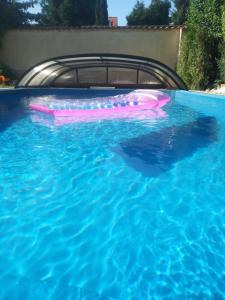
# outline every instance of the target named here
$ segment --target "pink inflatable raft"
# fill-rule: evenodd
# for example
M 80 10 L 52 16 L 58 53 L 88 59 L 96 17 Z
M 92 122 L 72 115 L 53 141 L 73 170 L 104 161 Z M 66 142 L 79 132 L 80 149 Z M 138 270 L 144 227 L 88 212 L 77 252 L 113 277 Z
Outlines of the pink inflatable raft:
M 104 120 L 122 119 L 129 120 L 133 119 L 148 123 L 149 124 L 150 119 L 152 121 L 158 120 L 156 119 L 166 118 L 167 116 L 166 112 L 159 108 L 158 108 L 154 110 L 142 110 L 134 111 L 131 113 L 124 111 L 120 112 L 119 114 L 117 113 L 112 114 L 114 113 L 109 114 L 104 117 L 99 118 L 99 116 L 92 115 L 86 116 L 72 117 L 74 116 L 46 118 L 47 115 L 41 114 L 32 114 L 31 116 L 32 122 L 38 123 L 45 126 L 49 127 L 56 126 L 62 126 L 66 124 L 79 123 L 96 122 Z
M 50 98 L 40 98 L 30 102 L 29 107 L 33 110 L 45 113 L 51 115 L 55 117 L 70 117 L 77 118 L 78 120 L 105 119 L 109 119 L 122 116 L 122 117 L 127 116 L 127 117 L 132 113 L 136 114 L 139 111 L 153 110 L 155 111 L 160 110 L 160 108 L 170 101 L 170 97 L 166 94 L 160 91 L 154 90 L 135 90 L 127 94 L 114 96 L 110 97 L 86 99 L 61 100 L 57 100 Z

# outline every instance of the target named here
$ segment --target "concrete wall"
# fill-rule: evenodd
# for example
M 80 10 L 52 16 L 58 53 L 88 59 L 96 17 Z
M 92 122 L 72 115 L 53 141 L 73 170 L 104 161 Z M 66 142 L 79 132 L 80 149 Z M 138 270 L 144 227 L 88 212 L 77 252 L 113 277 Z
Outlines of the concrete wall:
M 155 29 L 151 28 L 119 28 L 115 29 L 99 28 L 65 29 L 30 29 L 10 30 L 5 34 L 0 52 L 0 60 L 8 65 L 19 75 L 35 64 L 52 57 L 72 54 L 91 53 L 112 53 L 136 55 L 152 58 L 160 61 L 174 69 L 177 61 L 178 56 L 181 32 L 181 28 L 167 27 L 156 27 Z

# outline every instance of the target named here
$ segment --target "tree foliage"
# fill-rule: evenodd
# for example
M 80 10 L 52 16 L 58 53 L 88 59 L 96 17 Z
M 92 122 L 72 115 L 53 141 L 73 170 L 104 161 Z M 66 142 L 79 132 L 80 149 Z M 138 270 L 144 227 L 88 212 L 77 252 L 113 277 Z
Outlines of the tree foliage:
M 71 26 L 94 25 L 108 25 L 108 19 L 107 0 L 46 0 L 41 0 L 41 4 L 42 10 L 40 17 L 39 24 L 43 25 L 52 26 Z
M 178 72 L 180 75 L 191 89 L 203 89 L 219 78 L 219 71 L 218 62 L 220 55 L 219 47 L 222 37 L 222 5 L 225 0 L 192 0 L 190 5 L 187 22 L 187 29 L 182 38 L 181 51 L 178 66 Z
M 96 15 L 95 24 L 98 25 L 103 25 L 107 26 L 109 24 L 108 21 L 108 10 L 107 1 L 105 0 L 96 0 L 95 17 Z
M 17 27 L 22 25 L 27 24 L 35 19 L 35 15 L 29 12 L 28 9 L 34 5 L 36 1 L 31 1 L 21 2 L 9 0 L 0 0 L 0 21 L 1 27 L 3 26 L 8 28 Z
M 36 16 L 28 11 L 29 8 L 35 4 L 35 1 L 27 1 L 22 3 L 17 1 L 7 0 L 0 0 L 0 40 L 7 29 L 19 27 L 28 24 L 35 19 Z
M 170 19 L 169 14 L 171 5 L 169 1 L 167 0 L 152 0 L 150 5 L 147 8 L 142 1 L 137 1 L 131 13 L 127 17 L 128 26 L 129 25 L 168 25 L 170 21 Z
M 128 25 L 147 25 L 147 9 L 142 1 L 137 1 L 137 2 L 134 7 L 131 13 L 126 17 L 127 19 Z
M 59 24 L 61 20 L 60 13 L 61 13 L 60 8 L 61 4 L 61 0 L 41 0 L 40 5 L 41 3 L 42 10 L 41 14 L 39 16 L 39 23 L 43 25 L 50 25 L 55 26 L 59 25 Z
M 219 62 L 220 80 L 221 82 L 225 83 L 225 3 L 221 6 L 222 8 L 222 38 L 220 46 L 220 58 Z
M 169 1 L 167 0 L 152 0 L 152 1 L 149 7 L 149 14 L 148 16 L 149 24 L 155 25 L 166 25 L 170 23 L 170 20 L 169 13 L 171 5 Z
M 174 5 L 176 10 L 172 13 L 172 19 L 173 23 L 177 25 L 181 25 L 185 23 L 187 19 L 187 14 L 190 3 L 190 0 L 174 0 Z

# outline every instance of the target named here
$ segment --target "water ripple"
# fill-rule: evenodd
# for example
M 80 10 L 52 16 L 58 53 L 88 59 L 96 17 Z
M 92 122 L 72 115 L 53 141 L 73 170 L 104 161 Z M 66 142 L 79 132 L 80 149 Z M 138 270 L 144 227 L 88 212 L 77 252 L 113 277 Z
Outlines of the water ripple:
M 133 300 L 140 299 L 224 299 L 225 285 L 225 249 L 224 168 L 225 126 L 215 119 L 210 123 L 217 125 L 210 128 L 209 141 L 202 147 L 190 147 L 189 155 L 184 155 L 177 160 L 173 160 L 172 167 L 154 177 L 145 176 L 139 169 L 126 162 L 115 149 L 128 140 L 143 142 L 141 136 L 157 136 L 161 132 L 168 132 L 167 128 L 185 128 L 184 132 L 194 124 L 205 116 L 185 106 L 179 105 L 173 102 L 167 108 L 168 119 L 153 122 L 116 120 L 92 123 L 68 124 L 62 127 L 46 127 L 36 123 L 31 123 L 29 116 L 20 118 L 2 131 L 0 137 L 0 194 L 1 198 L 0 217 L 0 264 L 1 268 L 0 281 L 0 299 L 39 299 L 94 299 L 98 300 L 121 299 Z M 162 155 L 162 149 L 155 147 L 153 153 Z M 202 141 L 195 141 L 195 146 L 200 145 Z

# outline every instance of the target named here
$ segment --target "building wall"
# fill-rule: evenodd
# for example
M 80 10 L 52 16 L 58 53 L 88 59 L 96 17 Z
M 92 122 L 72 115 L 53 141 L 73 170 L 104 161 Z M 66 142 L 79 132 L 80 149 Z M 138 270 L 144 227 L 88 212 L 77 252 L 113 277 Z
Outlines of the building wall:
M 118 27 L 118 17 L 108 17 L 109 22 L 109 26 L 112 27 Z
M 73 54 L 100 53 L 111 53 L 135 55 L 151 58 L 158 60 L 174 69 L 176 65 L 178 56 L 180 40 L 180 28 L 172 28 L 170 27 L 161 29 L 158 26 L 156 29 L 144 28 L 99 28 L 65 29 L 29 29 L 11 30 L 6 33 L 4 37 L 0 54 L 0 60 L 8 65 L 19 75 L 34 65 L 44 60 L 54 57 Z

